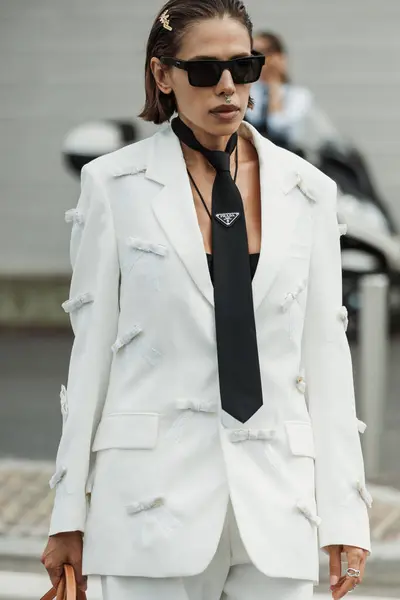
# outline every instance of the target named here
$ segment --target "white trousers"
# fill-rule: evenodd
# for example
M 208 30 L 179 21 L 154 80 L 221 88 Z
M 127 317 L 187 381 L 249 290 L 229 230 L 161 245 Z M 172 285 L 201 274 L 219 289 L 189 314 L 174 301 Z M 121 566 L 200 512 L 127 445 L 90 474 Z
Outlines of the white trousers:
M 259 571 L 251 562 L 242 542 L 231 505 L 229 504 L 227 515 L 219 546 L 213 559 L 205 571 L 195 576 L 170 578 L 120 577 L 104 576 L 101 579 L 104 600 L 292 600 L 310 600 L 313 596 L 313 585 L 312 581 L 268 577 Z

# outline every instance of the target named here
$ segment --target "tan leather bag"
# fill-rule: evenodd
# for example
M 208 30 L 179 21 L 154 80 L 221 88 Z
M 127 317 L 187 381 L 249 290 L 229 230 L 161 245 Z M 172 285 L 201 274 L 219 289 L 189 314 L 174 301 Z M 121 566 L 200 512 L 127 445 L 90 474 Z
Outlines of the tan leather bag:
M 64 567 L 64 575 L 61 580 L 57 589 L 53 588 L 46 593 L 40 600 L 77 600 L 78 596 L 74 570 L 71 565 L 65 564 Z M 80 592 L 79 596 L 79 600 L 86 600 L 86 593 Z

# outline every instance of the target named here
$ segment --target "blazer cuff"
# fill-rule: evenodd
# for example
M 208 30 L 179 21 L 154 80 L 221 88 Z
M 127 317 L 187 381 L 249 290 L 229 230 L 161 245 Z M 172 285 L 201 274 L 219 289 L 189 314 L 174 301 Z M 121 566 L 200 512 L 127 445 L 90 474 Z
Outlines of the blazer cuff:
M 320 548 L 326 552 L 325 547 L 332 545 L 347 545 L 361 548 L 371 553 L 371 547 L 369 517 L 366 507 L 352 511 L 348 509 L 334 508 L 328 517 L 323 517 L 318 532 Z
M 88 504 L 88 500 L 86 494 L 56 494 L 55 500 L 50 523 L 49 532 L 49 536 L 64 532 L 77 531 L 84 532 L 86 520 Z

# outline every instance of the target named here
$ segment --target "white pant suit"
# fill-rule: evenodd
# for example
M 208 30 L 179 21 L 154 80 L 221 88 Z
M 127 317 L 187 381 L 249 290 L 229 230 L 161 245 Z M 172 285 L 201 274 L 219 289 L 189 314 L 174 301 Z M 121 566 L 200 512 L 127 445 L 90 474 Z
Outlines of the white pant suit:
M 103 600 L 191 600 L 268 600 L 310 600 L 313 595 L 313 582 L 283 578 L 270 578 L 263 574 L 252 564 L 241 539 L 231 504 L 229 503 L 223 530 L 216 552 L 210 564 L 202 573 L 190 577 L 154 578 L 132 577 L 102 577 Z
M 262 233 L 260 257 L 252 284 L 264 405 L 243 425 L 220 409 L 213 288 L 180 143 L 168 124 L 150 138 L 93 161 L 83 169 L 81 195 L 77 208 L 66 213 L 72 225 L 71 254 L 73 273 L 69 298 L 63 306 L 70 316 L 75 336 L 67 385 L 61 389 L 63 428 L 52 485 L 56 490 L 50 533 L 75 530 L 84 531 L 83 572 L 102 576 L 107 598 L 180 598 L 252 598 L 309 598 L 319 575 L 318 549 L 335 543 L 371 549 L 367 508 L 372 500 L 366 488 L 359 432 L 363 429 L 356 415 L 350 354 L 345 332 L 347 311 L 342 307 L 340 237 L 336 213 L 336 184 L 300 158 L 277 147 L 244 123 L 238 133 L 254 143 L 260 162 Z M 247 553 L 237 551 L 233 539 L 241 539 Z

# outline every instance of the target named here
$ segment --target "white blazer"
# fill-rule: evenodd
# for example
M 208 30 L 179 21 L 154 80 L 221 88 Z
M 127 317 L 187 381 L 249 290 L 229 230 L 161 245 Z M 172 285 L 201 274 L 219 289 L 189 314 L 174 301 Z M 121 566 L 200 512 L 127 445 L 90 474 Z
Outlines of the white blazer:
M 70 298 L 63 306 L 70 315 L 75 337 L 67 388 L 62 388 L 63 431 L 51 485 L 57 487 L 50 534 L 72 530 L 84 530 L 84 572 L 108 575 L 161 577 L 188 576 L 202 572 L 215 554 L 230 496 L 242 538 L 253 564 L 268 576 L 318 581 L 318 545 L 349 544 L 370 550 L 367 506 L 371 500 L 366 488 L 354 399 L 351 360 L 345 332 L 346 311 L 342 308 L 340 251 L 335 184 L 311 165 L 262 138 L 252 126 L 243 123 L 241 133 L 253 141 L 259 155 L 262 211 L 262 247 L 253 287 L 264 405 L 244 426 L 220 410 L 212 284 L 181 147 L 169 125 L 150 138 L 93 161 L 83 169 L 82 191 L 77 209 L 67 212 L 67 220 L 73 223 L 71 249 L 73 272 Z

